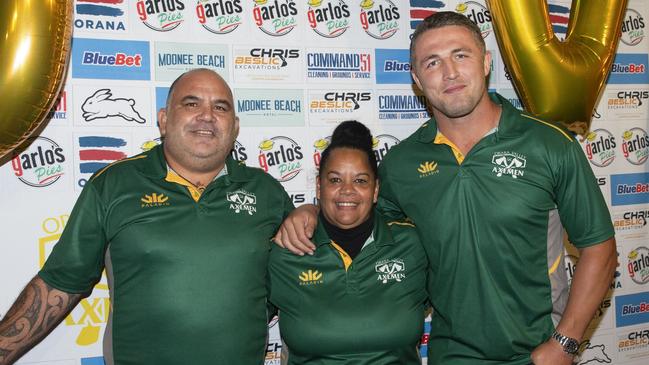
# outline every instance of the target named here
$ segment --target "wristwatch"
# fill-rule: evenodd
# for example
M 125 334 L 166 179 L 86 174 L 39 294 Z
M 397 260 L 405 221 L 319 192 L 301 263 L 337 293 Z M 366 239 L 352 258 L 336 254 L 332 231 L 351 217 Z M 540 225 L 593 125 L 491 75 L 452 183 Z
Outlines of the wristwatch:
M 561 334 L 555 330 L 552 334 L 551 338 L 557 341 L 563 348 L 564 352 L 571 355 L 576 355 L 579 349 L 580 343 L 575 339 Z

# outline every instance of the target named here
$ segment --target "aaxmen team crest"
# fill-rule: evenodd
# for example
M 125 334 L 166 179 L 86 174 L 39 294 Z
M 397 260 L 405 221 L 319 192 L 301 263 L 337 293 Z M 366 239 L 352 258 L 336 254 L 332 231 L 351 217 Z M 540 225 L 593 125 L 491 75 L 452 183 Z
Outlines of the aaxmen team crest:
M 518 153 L 506 151 L 507 152 L 496 152 L 492 157 L 492 164 L 495 165 L 492 170 L 498 178 L 504 175 L 509 175 L 515 179 L 524 175 L 524 170 L 526 166 L 526 157 Z
M 238 190 L 233 192 L 228 192 L 226 195 L 226 200 L 230 203 L 229 208 L 235 211 L 235 213 L 246 212 L 250 215 L 256 214 L 256 198 L 255 194 L 248 192 L 244 190 Z
M 380 281 L 383 285 L 391 281 L 401 282 L 402 280 L 406 278 L 406 268 L 405 264 L 403 260 L 399 258 L 395 259 L 390 259 L 378 261 L 375 265 L 375 270 L 377 274 L 377 281 Z

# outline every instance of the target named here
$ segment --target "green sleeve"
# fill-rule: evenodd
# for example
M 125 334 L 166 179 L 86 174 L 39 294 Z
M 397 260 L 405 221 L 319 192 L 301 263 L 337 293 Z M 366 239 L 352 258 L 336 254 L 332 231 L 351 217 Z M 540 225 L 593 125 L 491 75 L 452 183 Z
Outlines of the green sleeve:
M 614 230 L 608 208 L 589 164 L 577 142 L 573 141 L 567 145 L 564 154 L 560 157 L 554 194 L 562 223 L 568 234 L 569 240 L 576 246 L 581 248 L 600 243 L 614 236 Z
M 105 253 L 108 245 L 103 224 L 104 216 L 104 206 L 93 184 L 89 181 L 84 188 L 77 201 L 60 239 L 53 249 L 39 274 L 48 285 L 68 293 L 84 293 L 90 291 L 95 284 L 100 280 L 104 265 Z
M 401 209 L 393 186 L 391 183 L 387 169 L 387 165 L 384 161 L 379 167 L 379 194 L 377 204 L 377 208 L 381 214 L 391 220 L 405 219 L 405 215 Z

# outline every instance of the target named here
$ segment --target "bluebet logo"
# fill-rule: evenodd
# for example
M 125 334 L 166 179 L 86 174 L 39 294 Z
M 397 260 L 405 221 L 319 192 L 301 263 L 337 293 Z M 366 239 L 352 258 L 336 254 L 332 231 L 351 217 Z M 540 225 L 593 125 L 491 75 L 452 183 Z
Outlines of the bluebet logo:
M 414 83 L 410 74 L 410 67 L 409 50 L 405 49 L 376 49 L 376 79 L 378 84 L 412 84 Z
M 611 175 L 611 201 L 613 206 L 621 205 L 638 204 L 649 203 L 649 173 L 633 173 L 627 174 Z
M 109 79 L 134 80 L 150 80 L 149 43 L 144 41 L 124 41 L 97 39 L 75 38 L 72 44 L 72 78 Z
M 649 74 L 647 70 L 649 59 L 649 55 L 645 54 L 617 54 L 615 59 L 611 67 L 611 71 L 607 83 L 610 84 L 645 84 L 649 83 Z
M 616 326 L 619 327 L 627 326 L 649 322 L 649 292 L 641 292 L 641 293 L 619 296 L 615 296 L 616 318 Z

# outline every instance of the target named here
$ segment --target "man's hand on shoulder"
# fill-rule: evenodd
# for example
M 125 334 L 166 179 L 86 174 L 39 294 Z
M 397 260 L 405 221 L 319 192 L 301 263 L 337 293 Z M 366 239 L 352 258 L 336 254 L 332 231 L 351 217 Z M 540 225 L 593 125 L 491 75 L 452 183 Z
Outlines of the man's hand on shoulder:
M 306 204 L 297 208 L 290 213 L 283 222 L 274 238 L 275 243 L 281 247 L 285 248 L 297 255 L 301 256 L 305 254 L 312 255 L 315 249 L 315 245 L 310 240 L 315 230 L 317 223 L 318 207 L 310 204 Z

